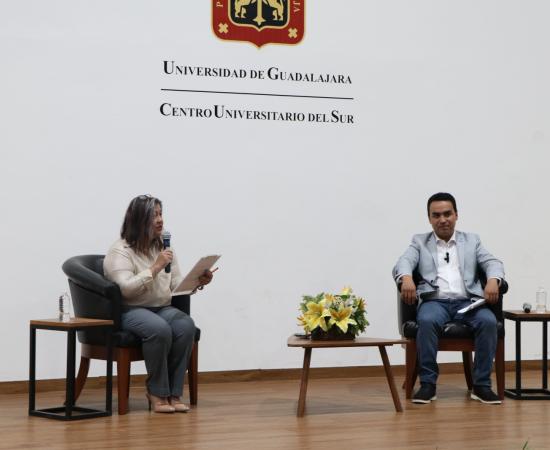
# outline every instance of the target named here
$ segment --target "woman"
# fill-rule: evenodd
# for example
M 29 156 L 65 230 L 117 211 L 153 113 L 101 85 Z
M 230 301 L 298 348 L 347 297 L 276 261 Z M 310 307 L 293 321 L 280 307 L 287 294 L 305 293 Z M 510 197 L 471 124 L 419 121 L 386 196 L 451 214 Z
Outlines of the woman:
M 184 377 L 194 341 L 195 327 L 193 320 L 185 313 L 171 306 L 172 291 L 183 281 L 177 259 L 172 249 L 163 249 L 161 237 L 163 229 L 162 204 L 160 200 L 147 195 L 134 198 L 129 204 L 121 230 L 121 238 L 112 245 L 104 260 L 104 272 L 106 277 L 119 285 L 124 300 L 121 327 L 141 337 L 144 358 L 148 376 L 146 383 L 149 408 L 160 413 L 187 412 L 190 408 L 181 401 Z M 201 286 L 210 282 L 213 274 L 208 270 L 200 279 Z M 167 273 L 164 268 L 171 263 L 171 270 Z

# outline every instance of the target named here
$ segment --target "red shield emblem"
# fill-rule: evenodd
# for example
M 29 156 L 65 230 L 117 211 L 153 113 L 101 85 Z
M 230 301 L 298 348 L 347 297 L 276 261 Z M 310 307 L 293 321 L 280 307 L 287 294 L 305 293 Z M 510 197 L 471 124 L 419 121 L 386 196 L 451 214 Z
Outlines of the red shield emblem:
M 212 22 L 213 30 L 217 37 L 226 40 L 248 41 L 259 47 L 269 43 L 293 45 L 298 43 L 302 40 L 304 32 L 305 0 L 212 0 L 213 7 Z

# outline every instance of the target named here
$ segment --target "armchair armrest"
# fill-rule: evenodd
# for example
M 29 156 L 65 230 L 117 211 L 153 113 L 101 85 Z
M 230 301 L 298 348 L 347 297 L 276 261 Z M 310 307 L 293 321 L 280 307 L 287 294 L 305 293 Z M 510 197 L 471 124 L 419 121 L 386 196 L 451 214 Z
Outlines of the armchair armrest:
M 502 279 L 499 287 L 499 291 L 500 297 L 508 292 L 508 284 L 506 280 Z
M 108 280 L 101 274 L 84 265 L 83 262 L 88 262 L 91 264 L 96 261 L 85 261 L 86 256 L 78 256 L 69 259 L 62 264 L 62 269 L 69 279 L 86 289 L 95 292 L 99 295 L 107 297 L 116 296 L 120 291 L 116 284 Z M 96 258 L 100 258 L 100 256 L 96 256 Z
M 171 303 L 175 308 L 179 309 L 189 315 L 190 315 L 190 295 L 180 295 L 176 296 L 173 296 L 172 299 L 172 303 Z
M 102 269 L 103 255 L 83 255 L 73 257 L 64 262 L 62 269 L 69 279 L 69 283 L 75 315 L 82 317 L 113 320 L 115 330 L 119 330 L 121 317 L 122 296 L 118 285 L 104 278 Z

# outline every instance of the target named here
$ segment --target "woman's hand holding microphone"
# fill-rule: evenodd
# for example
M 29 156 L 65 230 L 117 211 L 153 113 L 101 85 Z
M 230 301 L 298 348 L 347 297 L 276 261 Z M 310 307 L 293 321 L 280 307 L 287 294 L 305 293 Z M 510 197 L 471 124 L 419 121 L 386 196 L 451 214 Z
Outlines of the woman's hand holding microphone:
M 151 270 L 153 278 L 160 272 L 165 269 L 166 266 L 172 262 L 173 258 L 173 252 L 168 248 L 161 251 L 157 257 L 155 263 L 151 266 Z

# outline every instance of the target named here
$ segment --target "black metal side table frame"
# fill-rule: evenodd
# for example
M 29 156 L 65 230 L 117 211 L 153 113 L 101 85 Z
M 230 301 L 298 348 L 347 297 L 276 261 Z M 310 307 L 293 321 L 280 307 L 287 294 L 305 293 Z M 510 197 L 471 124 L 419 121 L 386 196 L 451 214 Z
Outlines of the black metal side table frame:
M 65 421 L 107 416 L 112 416 L 112 343 L 109 336 L 108 349 L 106 383 L 106 399 L 105 410 L 100 410 L 76 406 L 74 401 L 75 387 L 76 332 L 84 328 L 95 327 L 113 327 L 113 322 L 109 320 L 75 318 L 68 322 L 64 322 L 52 319 L 40 320 L 31 320 L 30 325 L 30 353 L 29 376 L 29 403 L 28 414 L 32 416 L 44 417 Z M 67 332 L 67 360 L 66 383 L 66 397 L 64 406 L 41 409 L 36 409 L 36 333 L 37 329 L 61 331 Z
M 522 311 L 504 311 L 504 318 L 515 321 L 516 357 L 516 365 L 515 369 L 516 375 L 516 384 L 515 389 L 505 389 L 504 393 L 506 397 L 519 400 L 550 400 L 550 391 L 548 388 L 548 365 L 547 361 L 548 351 L 547 343 L 548 333 L 548 322 L 550 319 L 550 313 L 526 313 Z M 521 326 L 522 322 L 542 322 L 542 388 L 522 388 L 521 369 Z

